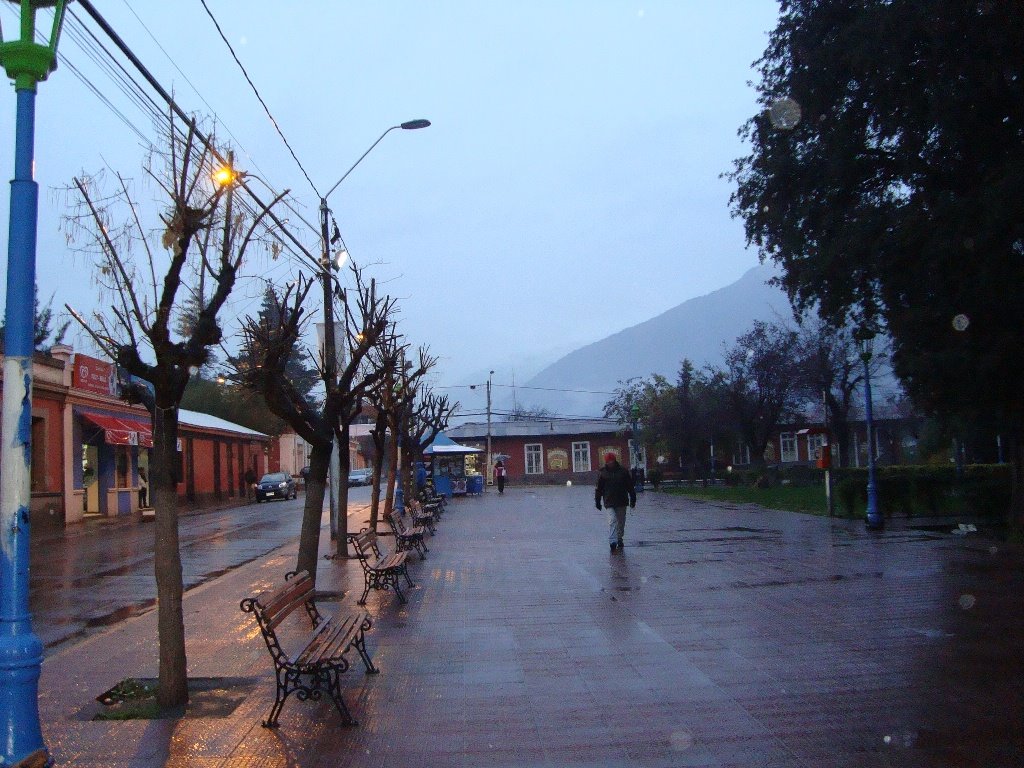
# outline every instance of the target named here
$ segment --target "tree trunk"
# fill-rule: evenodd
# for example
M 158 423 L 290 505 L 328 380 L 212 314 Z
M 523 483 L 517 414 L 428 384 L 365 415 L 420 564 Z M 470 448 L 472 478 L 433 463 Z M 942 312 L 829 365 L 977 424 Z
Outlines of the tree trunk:
M 388 467 L 385 494 L 385 502 L 384 511 L 385 515 L 389 514 L 394 508 L 395 490 L 397 474 L 398 450 L 398 441 L 393 434 L 388 449 Z
M 336 544 L 336 556 L 348 557 L 348 478 L 351 466 L 349 451 L 350 428 L 348 423 L 342 423 L 338 440 L 339 460 L 339 477 L 338 526 Z
M 299 548 L 296 566 L 296 570 L 307 571 L 315 584 L 318 562 L 320 533 L 323 514 L 327 475 L 334 441 L 311 445 L 310 468 L 307 479 Z
M 158 625 L 159 659 L 157 701 L 161 707 L 178 707 L 186 705 L 189 699 L 182 600 L 183 580 L 179 543 L 176 476 L 177 470 L 177 410 L 174 406 L 167 408 L 155 408 L 153 420 L 154 457 L 150 475 L 151 488 L 155 510 L 155 523 L 154 564 L 158 603 Z
M 373 460 L 373 475 L 371 487 L 370 516 L 369 528 L 376 532 L 379 516 L 381 489 L 381 482 L 385 460 L 386 439 L 378 440 L 376 432 L 373 436 L 375 450 Z
M 1022 430 L 1018 426 L 1008 438 L 1008 444 L 1011 466 L 1011 500 L 1007 518 L 1008 534 L 1012 535 L 1024 533 L 1024 439 L 1022 439 Z

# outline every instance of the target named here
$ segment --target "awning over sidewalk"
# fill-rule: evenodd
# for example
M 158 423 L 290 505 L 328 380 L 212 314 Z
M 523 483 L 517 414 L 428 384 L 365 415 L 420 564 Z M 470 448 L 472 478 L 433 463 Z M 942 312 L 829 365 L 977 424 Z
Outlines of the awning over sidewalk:
M 441 431 L 436 437 L 432 444 L 425 449 L 423 453 L 427 456 L 449 454 L 463 454 L 482 453 L 481 449 L 471 447 L 459 444 L 454 441 Z
M 104 431 L 104 441 L 109 444 L 116 445 L 136 445 L 144 447 L 153 447 L 151 426 L 142 421 L 128 416 L 115 416 L 90 412 L 80 412 L 82 417 Z

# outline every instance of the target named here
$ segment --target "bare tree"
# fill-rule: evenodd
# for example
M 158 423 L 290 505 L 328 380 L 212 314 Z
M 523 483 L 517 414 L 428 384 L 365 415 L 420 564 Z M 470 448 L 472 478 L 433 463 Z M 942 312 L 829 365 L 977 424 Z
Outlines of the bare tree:
M 423 385 L 411 412 L 406 433 L 411 477 L 411 463 L 414 458 L 422 456 L 424 451 L 447 426 L 449 419 L 459 406 L 458 402 L 450 403 L 447 395 L 437 395 L 427 386 Z M 412 493 L 411 482 L 405 493 Z
M 182 606 L 182 572 L 178 535 L 177 458 L 178 408 L 189 378 L 209 360 L 210 349 L 223 338 L 217 316 L 231 292 L 244 256 L 270 208 L 250 218 L 233 207 L 233 183 L 212 187 L 210 176 L 216 155 L 210 145 L 199 138 L 194 120 L 183 133 L 171 122 L 168 154 L 157 158 L 163 161 L 160 171 L 146 168 L 168 200 L 163 215 L 162 250 L 151 246 L 141 212 L 124 177 L 117 174 L 117 190 L 108 198 L 91 179 L 75 178 L 74 185 L 80 204 L 77 215 L 68 220 L 74 237 L 85 231 L 97 256 L 96 280 L 110 294 L 111 306 L 87 319 L 75 314 L 94 340 L 122 369 L 153 385 L 153 397 L 143 398 L 152 413 L 153 445 L 150 482 L 155 511 L 154 565 L 158 600 L 159 655 L 158 702 L 163 706 L 182 706 L 189 700 Z M 184 335 L 175 335 L 175 320 L 190 299 L 193 319 Z M 196 274 L 211 284 L 211 292 L 198 300 L 186 282 Z M 132 248 L 142 248 L 142 258 L 136 259 Z M 114 224 L 120 214 L 125 222 Z
M 259 318 L 247 318 L 244 325 L 241 364 L 236 366 L 235 376 L 242 384 L 263 395 L 270 410 L 293 428 L 311 447 L 299 550 L 296 569 L 307 571 L 315 581 L 322 512 L 330 460 L 336 438 L 343 438 L 342 419 L 351 419 L 354 404 L 381 379 L 383 372 L 374 365 L 363 365 L 370 351 L 385 340 L 393 325 L 389 320 L 395 310 L 395 300 L 377 294 L 375 281 L 365 284 L 361 269 L 353 264 L 349 266 L 356 287 L 346 295 L 345 309 L 350 332 L 345 342 L 349 353 L 344 367 L 334 382 L 326 373 L 326 360 L 319 361 L 327 392 L 321 402 L 299 392 L 285 374 L 285 368 L 298 342 L 304 322 L 303 302 L 313 282 L 302 278 L 282 295 L 275 315 L 281 323 L 261 322 Z M 338 552 L 344 552 L 347 545 L 344 533 L 339 531 Z M 345 520 L 346 496 L 342 496 L 341 520 Z M 347 465 L 347 439 L 344 459 L 343 466 Z

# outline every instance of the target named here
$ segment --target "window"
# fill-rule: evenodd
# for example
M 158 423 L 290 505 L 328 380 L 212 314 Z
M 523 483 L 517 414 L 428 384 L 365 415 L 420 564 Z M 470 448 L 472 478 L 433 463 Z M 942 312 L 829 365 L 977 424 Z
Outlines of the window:
M 525 447 L 525 463 L 527 475 L 543 473 L 542 444 L 527 444 Z
M 749 446 L 741 441 L 738 441 L 736 445 L 736 449 L 733 455 L 733 465 L 750 465 L 750 450 Z
M 590 446 L 590 442 L 574 442 L 572 445 L 573 461 L 573 472 L 587 472 L 591 470 Z
M 822 434 L 808 434 L 807 439 L 807 455 L 809 460 L 818 460 L 821 456 L 820 452 L 825 443 L 825 436 Z
M 780 436 L 780 442 L 781 456 L 780 461 L 783 463 L 797 461 L 797 442 L 794 433 L 782 433 Z

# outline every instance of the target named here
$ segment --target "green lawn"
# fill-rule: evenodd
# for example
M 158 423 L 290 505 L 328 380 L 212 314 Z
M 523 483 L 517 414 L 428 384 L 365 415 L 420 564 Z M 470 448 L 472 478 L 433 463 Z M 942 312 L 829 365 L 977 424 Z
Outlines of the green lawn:
M 668 489 L 664 492 L 698 498 L 719 501 L 757 504 L 768 508 L 823 515 L 827 513 L 824 487 L 803 487 L 781 486 L 764 489 L 747 486 L 727 487 L 717 486 L 704 488 L 700 487 L 680 487 Z M 840 506 L 836 503 L 836 514 L 841 514 Z

